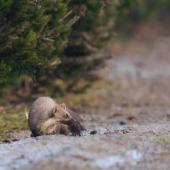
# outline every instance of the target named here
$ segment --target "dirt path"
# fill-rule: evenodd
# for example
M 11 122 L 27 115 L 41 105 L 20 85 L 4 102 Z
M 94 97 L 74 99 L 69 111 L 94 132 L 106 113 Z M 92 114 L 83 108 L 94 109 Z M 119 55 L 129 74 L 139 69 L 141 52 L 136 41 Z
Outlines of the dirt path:
M 9 144 L 0 144 L 0 170 L 23 169 L 27 170 L 34 169 L 84 169 L 104 169 L 127 170 L 153 170 L 157 169 L 170 170 L 170 87 L 170 38 L 158 38 L 154 43 L 144 43 L 133 39 L 120 48 L 119 43 L 110 45 L 110 48 L 116 51 L 116 57 L 108 61 L 105 69 L 99 72 L 106 78 L 107 82 L 103 89 L 107 89 L 106 98 L 99 103 L 100 107 L 91 114 L 80 114 L 85 120 L 85 125 L 88 130 L 83 133 L 82 137 L 68 137 L 60 135 L 48 136 L 43 136 L 36 138 L 31 138 L 25 139 Z M 98 131 L 96 135 L 89 135 L 92 130 Z M 103 91 L 100 90 L 98 98 Z

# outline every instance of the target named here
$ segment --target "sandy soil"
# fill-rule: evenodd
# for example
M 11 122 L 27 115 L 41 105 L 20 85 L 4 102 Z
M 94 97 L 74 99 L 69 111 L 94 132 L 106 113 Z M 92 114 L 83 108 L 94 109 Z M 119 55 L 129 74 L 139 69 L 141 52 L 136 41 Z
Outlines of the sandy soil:
M 94 169 L 137 170 L 159 170 L 161 169 L 166 170 L 170 169 L 170 87 L 170 37 L 163 37 L 157 39 L 153 42 L 148 43 L 137 40 L 130 40 L 121 47 L 119 42 L 110 44 L 108 47 L 114 51 L 115 58 L 108 60 L 105 69 L 99 71 L 99 74 L 106 78 L 106 82 L 100 90 L 95 92 L 99 99 L 101 95 L 106 96 L 98 101 L 99 109 L 94 109 L 79 115 L 84 119 L 84 123 L 87 131 L 83 132 L 82 137 L 68 137 L 61 135 L 43 136 L 36 138 L 28 138 L 29 132 L 24 133 L 24 137 L 21 134 L 20 138 L 27 138 L 19 141 L 12 142 L 9 144 L 0 143 L 0 170 L 21 169 L 27 170 L 34 169 L 76 169 Z M 95 130 L 97 134 L 89 134 Z M 8 134 L 9 136 L 15 134 Z

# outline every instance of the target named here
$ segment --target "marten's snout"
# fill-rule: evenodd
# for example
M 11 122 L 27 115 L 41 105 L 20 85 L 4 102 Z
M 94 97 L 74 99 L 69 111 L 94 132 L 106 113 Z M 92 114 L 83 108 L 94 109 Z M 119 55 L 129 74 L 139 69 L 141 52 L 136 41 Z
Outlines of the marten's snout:
M 77 122 L 72 116 L 71 119 L 72 124 L 73 123 Z
M 76 120 L 72 118 L 75 123 L 76 121 Z

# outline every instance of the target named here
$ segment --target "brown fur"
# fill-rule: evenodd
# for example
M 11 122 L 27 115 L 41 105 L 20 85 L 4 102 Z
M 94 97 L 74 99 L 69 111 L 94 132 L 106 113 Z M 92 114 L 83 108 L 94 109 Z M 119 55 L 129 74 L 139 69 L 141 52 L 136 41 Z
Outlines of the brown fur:
M 62 134 L 69 135 L 69 131 L 70 132 L 74 135 L 81 135 L 81 130 L 84 130 L 84 128 L 80 123 L 81 118 L 77 115 L 74 113 L 69 114 L 69 110 L 67 110 L 65 104 L 58 105 L 52 98 L 48 97 L 40 97 L 33 103 L 30 109 L 28 117 L 28 122 L 31 132 L 32 130 L 33 136 L 37 136 L 47 134 Z

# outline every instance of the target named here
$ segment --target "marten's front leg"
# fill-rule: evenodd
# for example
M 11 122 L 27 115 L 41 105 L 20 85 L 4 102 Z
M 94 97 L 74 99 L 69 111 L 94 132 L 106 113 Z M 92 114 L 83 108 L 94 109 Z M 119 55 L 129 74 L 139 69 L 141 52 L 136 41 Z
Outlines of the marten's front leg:
M 69 135 L 68 126 L 63 124 L 59 124 L 57 125 L 56 125 L 52 133 L 50 134 L 63 134 L 67 136 Z
M 68 128 L 68 126 L 63 124 L 62 123 L 59 127 L 59 133 L 62 134 L 66 135 L 67 137 L 69 135 Z

